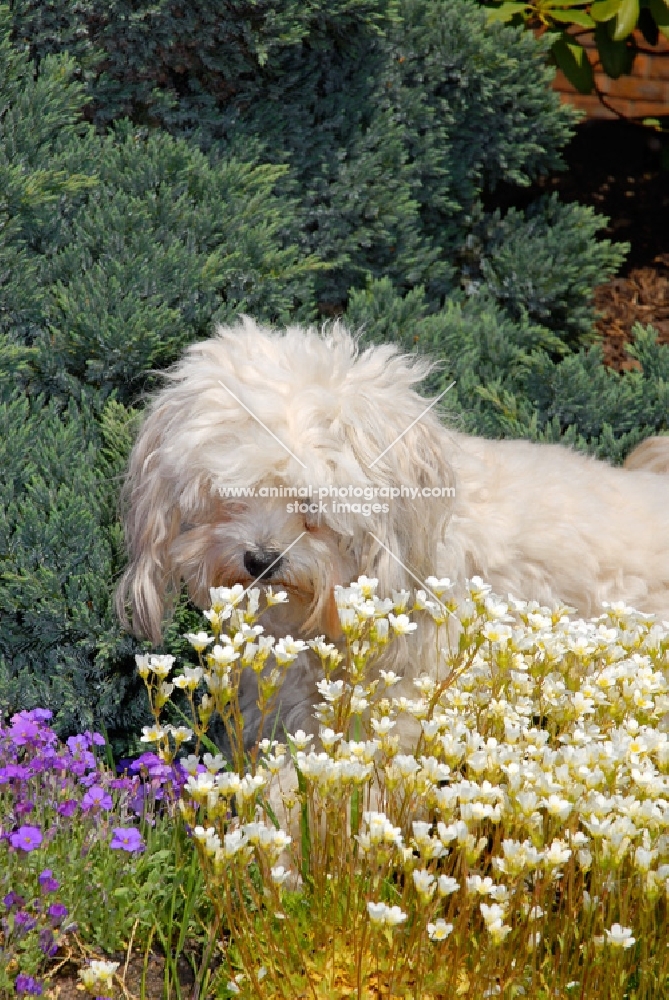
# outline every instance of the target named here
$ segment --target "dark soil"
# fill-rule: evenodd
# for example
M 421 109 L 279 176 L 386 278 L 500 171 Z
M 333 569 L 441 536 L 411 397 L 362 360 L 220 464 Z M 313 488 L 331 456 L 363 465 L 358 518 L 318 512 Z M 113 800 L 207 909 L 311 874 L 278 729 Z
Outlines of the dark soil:
M 522 207 L 542 193 L 557 191 L 562 199 L 590 205 L 609 220 L 600 233 L 613 241 L 631 243 L 630 251 L 620 276 L 595 291 L 595 302 L 602 315 L 596 326 L 604 341 L 604 353 L 607 363 L 620 370 L 636 366 L 625 350 L 634 323 L 651 324 L 658 330 L 660 342 L 669 343 L 669 136 L 622 121 L 593 121 L 581 125 L 565 154 L 568 170 L 548 176 L 518 197 L 518 190 L 503 187 L 494 194 L 494 205 L 504 209 L 513 204 Z
M 143 955 L 134 955 L 126 965 L 126 955 L 97 956 L 106 960 L 113 960 L 120 962 L 115 979 L 115 986 L 112 996 L 122 996 L 127 1000 L 164 1000 L 168 995 L 165 988 L 165 962 L 161 955 L 152 954 L 145 960 Z M 46 1000 L 84 1000 L 89 995 L 84 992 L 78 974 L 78 969 L 85 966 L 86 962 L 74 962 L 66 964 L 52 976 L 52 986 L 44 994 Z M 193 995 L 194 979 L 191 969 L 184 960 L 179 966 L 180 991 L 183 998 L 189 998 Z M 172 988 L 172 996 L 176 995 Z

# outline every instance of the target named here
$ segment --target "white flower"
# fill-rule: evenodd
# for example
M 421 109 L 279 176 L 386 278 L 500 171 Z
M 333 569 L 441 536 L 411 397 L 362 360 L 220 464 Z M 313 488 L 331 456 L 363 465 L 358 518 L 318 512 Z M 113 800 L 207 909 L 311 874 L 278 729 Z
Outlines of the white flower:
M 337 733 L 330 728 L 325 727 L 320 730 L 319 735 L 322 745 L 327 749 L 332 749 L 337 742 L 342 739 L 344 733 Z
M 505 914 L 505 907 L 497 903 L 490 904 L 480 903 L 480 908 L 484 921 L 487 926 L 492 923 L 502 920 Z
M 166 654 L 161 655 L 155 654 L 151 654 L 149 660 L 149 669 L 161 679 L 165 678 L 169 675 L 175 660 L 174 656 Z
M 388 619 L 394 631 L 399 635 L 409 634 L 417 629 L 417 623 L 411 622 L 406 614 L 402 614 L 395 616 L 392 612 L 388 614 Z
M 173 685 L 178 688 L 184 690 L 195 690 L 204 676 L 204 672 L 201 667 L 185 667 L 182 674 L 173 678 Z
M 401 613 L 405 611 L 410 597 L 410 592 L 405 590 L 397 591 L 392 590 L 392 597 L 394 609 L 397 613 Z
M 367 903 L 367 907 L 370 918 L 373 923 L 391 926 L 396 926 L 403 922 L 407 919 L 407 915 L 396 905 L 391 907 L 384 903 L 375 903 L 371 901 Z
M 104 986 L 107 990 L 111 991 L 112 987 L 112 979 L 120 963 L 100 960 L 91 960 L 88 968 L 79 970 L 79 976 L 87 989 L 91 989 L 98 985 Z
M 225 834 L 222 850 L 223 855 L 227 860 L 233 857 L 246 846 L 248 842 L 248 838 L 242 830 L 238 829 L 230 833 Z
M 214 774 L 226 767 L 226 762 L 221 754 L 217 754 L 214 756 L 208 752 L 203 755 L 203 764 L 210 773 Z
M 385 922 L 385 915 L 387 908 L 386 904 L 382 902 L 376 903 L 371 901 L 366 904 L 371 922 L 381 924 Z
M 214 636 L 209 636 L 206 632 L 201 631 L 196 633 L 186 633 L 185 637 L 197 652 L 201 652 L 214 640 Z
M 216 644 L 211 651 L 209 656 L 217 668 L 221 669 L 226 667 L 239 658 L 239 654 L 232 645 L 224 645 Z
M 272 880 L 275 885 L 282 885 L 287 880 L 291 873 L 290 870 L 286 870 L 283 866 L 280 865 L 275 867 L 271 868 L 270 872 Z
M 544 860 L 549 867 L 553 867 L 566 864 L 572 853 L 571 849 L 565 846 L 564 842 L 560 840 L 554 840 L 548 849 L 544 854 Z
M 408 777 L 420 770 L 420 766 L 416 760 L 412 755 L 398 755 L 393 759 L 393 764 L 404 778 Z
M 607 937 L 608 943 L 615 947 L 621 947 L 626 950 L 635 944 L 636 940 L 632 935 L 632 929 L 623 927 L 618 923 L 614 923 L 610 930 L 604 930 Z
M 440 875 L 438 879 L 437 889 L 440 896 L 444 896 L 449 895 L 455 892 L 459 889 L 459 882 L 453 877 L 445 875 Z
M 211 608 L 214 613 L 219 614 L 225 610 L 229 613 L 224 617 L 228 617 L 233 605 L 244 595 L 244 588 L 241 584 L 237 584 L 232 587 L 217 587 L 219 588 L 210 587 L 210 600 Z
M 145 680 L 148 676 L 150 671 L 149 660 L 149 654 L 135 654 L 135 658 L 138 671 L 141 677 Z
M 307 643 L 302 640 L 295 640 L 289 635 L 275 643 L 274 648 L 274 654 L 277 661 L 280 665 L 288 664 L 294 661 L 301 652 L 308 648 Z
M 320 694 L 327 702 L 332 703 L 342 698 L 344 691 L 344 680 L 331 681 L 322 680 L 317 683 L 317 688 Z
M 274 594 L 272 587 L 270 586 L 265 588 L 265 596 L 268 607 L 283 603 L 288 603 L 288 594 L 284 591 L 279 591 Z
M 297 750 L 305 750 L 311 742 L 313 738 L 313 734 L 307 734 L 302 730 L 300 729 L 290 737 Z
M 352 587 L 359 589 L 363 597 L 367 600 L 371 599 L 374 595 L 379 582 L 377 578 L 369 578 L 365 575 L 361 575 Z
M 190 740 L 193 736 L 193 731 L 185 726 L 181 726 L 177 727 L 170 727 L 169 730 L 176 743 L 180 745 L 182 743 Z
M 413 870 L 412 875 L 416 890 L 421 898 L 428 899 L 433 895 L 436 889 L 435 876 L 431 873 L 424 869 L 422 870 Z
M 143 727 L 140 739 L 141 742 L 158 742 L 167 735 L 167 731 L 159 725 L 155 725 L 150 727 Z
M 544 804 L 549 814 L 558 817 L 562 820 L 565 820 L 572 810 L 572 804 L 568 801 L 559 797 L 558 795 L 552 794 L 546 799 Z
M 431 591 L 440 599 L 445 592 L 445 591 L 450 590 L 454 587 L 454 582 L 449 579 L 451 578 L 445 578 L 439 579 L 433 576 L 429 576 L 426 580 L 426 582 Z
M 378 719 L 371 718 L 371 725 L 376 735 L 383 736 L 387 735 L 395 727 L 396 722 L 391 719 L 387 716 L 382 717 L 384 718 Z
M 402 678 L 398 675 L 391 671 L 387 671 L 380 669 L 379 674 L 383 681 L 386 686 L 390 687 L 398 683 Z
M 494 896 L 498 888 L 493 881 L 491 877 L 487 876 L 483 878 L 477 874 L 466 877 L 467 890 L 472 893 L 483 896 L 489 895 Z
M 428 923 L 427 928 L 430 940 L 438 942 L 446 939 L 451 933 L 453 929 L 453 923 L 448 923 L 442 918 L 438 918 L 435 923 Z

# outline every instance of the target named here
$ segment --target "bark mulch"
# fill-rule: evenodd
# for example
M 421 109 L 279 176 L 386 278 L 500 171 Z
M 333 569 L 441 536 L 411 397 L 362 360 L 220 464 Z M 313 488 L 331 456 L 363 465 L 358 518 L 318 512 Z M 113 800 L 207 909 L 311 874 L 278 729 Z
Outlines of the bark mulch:
M 619 277 L 597 288 L 595 292 L 595 304 L 602 317 L 595 324 L 603 339 L 604 357 L 607 364 L 620 371 L 640 367 L 637 361 L 626 352 L 625 345 L 632 339 L 632 329 L 635 324 L 652 325 L 658 332 L 659 343 L 669 344 L 669 253 L 657 257 L 653 266 L 632 269 L 628 276 Z
M 595 303 L 602 315 L 596 326 L 603 340 L 606 362 L 620 371 L 639 366 L 624 350 L 634 323 L 651 324 L 657 328 L 661 343 L 669 343 L 669 135 L 621 121 L 591 121 L 580 125 L 564 156 L 568 170 L 550 175 L 524 191 L 502 185 L 489 200 L 489 207 L 509 208 L 512 204 L 522 208 L 542 194 L 558 191 L 561 200 L 590 205 L 607 220 L 600 235 L 616 242 L 629 242 L 630 250 L 621 275 L 596 290 Z

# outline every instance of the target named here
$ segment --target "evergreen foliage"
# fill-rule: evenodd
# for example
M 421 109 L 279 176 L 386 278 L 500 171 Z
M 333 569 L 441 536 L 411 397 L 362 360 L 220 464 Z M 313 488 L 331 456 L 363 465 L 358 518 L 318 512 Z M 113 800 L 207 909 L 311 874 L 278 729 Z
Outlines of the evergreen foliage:
M 122 565 L 123 549 L 117 509 L 119 483 L 131 445 L 134 411 L 126 406 L 147 384 L 145 370 L 172 362 L 186 343 L 207 334 L 216 320 L 229 320 L 241 308 L 276 322 L 310 312 L 315 261 L 299 252 L 289 236 L 297 225 L 292 203 L 273 191 L 285 167 L 225 158 L 162 132 L 146 133 L 124 120 L 103 136 L 81 119 L 83 88 L 73 79 L 74 62 L 61 56 L 44 57 L 36 80 L 29 59 L 10 45 L 7 8 L 0 8 L 0 179 L 0 446 L 4 476 L 0 497 L 0 711 L 40 704 L 53 709 L 61 732 L 98 724 L 135 730 L 141 699 L 134 704 L 134 640 L 121 634 L 110 601 Z
M 499 182 L 524 186 L 558 164 L 574 118 L 550 91 L 543 46 L 522 30 L 485 23 L 485 13 L 465 0 L 310 0 L 304 3 L 156 0 L 17 0 L 0 11 L 0 447 L 5 472 L 0 494 L 0 712 L 38 704 L 53 708 L 60 733 L 102 723 L 117 734 L 136 732 L 139 712 L 132 672 L 137 642 L 119 631 L 110 597 L 124 558 L 117 508 L 119 486 L 145 390 L 184 347 L 242 311 L 272 322 L 310 321 L 341 311 L 371 339 L 397 339 L 405 348 L 431 351 L 443 362 L 430 388 L 458 381 L 445 398 L 453 418 L 478 433 L 564 440 L 618 460 L 645 433 L 666 428 L 667 349 L 654 346 L 652 332 L 639 333 L 638 350 L 645 372 L 617 376 L 603 368 L 598 350 L 582 351 L 592 336 L 592 288 L 619 266 L 622 248 L 594 238 L 601 221 L 588 210 L 549 199 L 503 215 L 484 210 L 484 198 Z M 190 613 L 182 602 L 175 617 L 183 625 Z
M 352 327 L 362 330 L 363 342 L 397 342 L 404 350 L 426 352 L 438 362 L 429 380 L 429 390 L 438 393 L 456 381 L 443 400 L 444 418 L 467 431 L 490 437 L 520 437 L 538 441 L 561 442 L 617 463 L 644 437 L 669 429 L 669 346 L 657 344 L 657 332 L 650 328 L 635 327 L 635 345 L 629 351 L 640 361 L 643 370 L 618 373 L 603 365 L 599 346 L 564 355 L 564 344 L 552 331 L 523 317 L 514 323 L 487 294 L 453 298 L 441 310 L 432 311 L 423 288 L 401 297 L 387 279 L 370 283 L 365 290 L 352 293 L 347 319 Z
M 251 5 L 203 0 L 185 6 L 177 0 L 111 0 L 102 13 L 93 0 L 15 1 L 14 34 L 28 44 L 36 62 L 57 48 L 75 53 L 91 99 L 91 116 L 100 125 L 126 114 L 138 123 L 159 123 L 175 134 L 192 135 L 203 148 L 222 146 L 287 168 L 282 191 L 298 200 L 301 253 L 315 254 L 330 267 L 317 278 L 316 297 L 322 311 L 336 310 L 346 303 L 349 288 L 362 286 L 367 277 L 389 276 L 404 291 L 422 283 L 435 303 L 474 273 L 515 316 L 520 308 L 549 315 L 558 296 L 565 293 L 552 322 L 557 325 L 569 313 L 567 340 L 587 333 L 592 326 L 591 285 L 608 277 L 622 261 L 621 248 L 594 241 L 595 219 L 576 218 L 560 206 L 513 213 L 508 220 L 488 219 L 481 207 L 482 194 L 504 181 L 524 186 L 561 163 L 560 151 L 570 136 L 575 114 L 552 93 L 543 44 L 517 28 L 486 24 L 486 11 L 465 0 L 373 0 L 285 4 L 271 0 Z M 535 273 L 539 281 L 508 287 L 526 265 L 525 238 L 542 246 Z M 539 266 L 548 263 L 559 278 L 539 279 Z M 501 255 L 501 244 L 507 231 L 515 235 Z

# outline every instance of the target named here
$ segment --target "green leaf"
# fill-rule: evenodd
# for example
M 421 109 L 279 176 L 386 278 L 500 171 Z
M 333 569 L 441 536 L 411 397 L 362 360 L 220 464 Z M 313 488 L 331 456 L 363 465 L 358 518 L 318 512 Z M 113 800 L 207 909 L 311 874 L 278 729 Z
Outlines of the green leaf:
M 496 21 L 509 22 L 515 15 L 529 10 L 529 5 L 518 0 L 505 0 L 499 7 L 489 10 L 487 15 L 487 19 L 490 24 Z
M 585 7 L 586 5 L 583 0 L 544 0 L 539 5 L 538 9 L 543 11 L 548 10 L 552 10 L 555 8 L 564 8 L 573 9 L 571 8 Z
M 595 22 L 586 11 L 576 10 L 569 11 L 555 10 L 551 10 L 551 16 L 553 20 L 563 23 L 572 23 L 585 28 L 594 28 Z
M 551 51 L 557 64 L 569 81 L 580 93 L 587 94 L 592 91 L 593 83 L 593 71 L 585 49 L 568 34 L 563 33 L 552 46 Z
M 649 9 L 660 31 L 665 37 L 669 38 L 669 2 L 666 0 L 649 0 Z
M 613 79 L 617 79 L 622 75 L 629 73 L 632 67 L 635 53 L 624 41 L 616 41 L 610 36 L 608 25 L 600 23 L 595 28 L 595 40 L 604 72 Z
M 597 0 L 592 5 L 590 9 L 590 13 L 593 19 L 598 22 L 605 22 L 616 16 L 623 0 Z
M 639 0 L 623 0 L 616 16 L 616 22 L 613 37 L 615 41 L 621 41 L 627 38 L 636 27 L 639 17 Z

